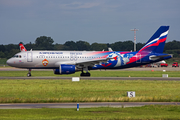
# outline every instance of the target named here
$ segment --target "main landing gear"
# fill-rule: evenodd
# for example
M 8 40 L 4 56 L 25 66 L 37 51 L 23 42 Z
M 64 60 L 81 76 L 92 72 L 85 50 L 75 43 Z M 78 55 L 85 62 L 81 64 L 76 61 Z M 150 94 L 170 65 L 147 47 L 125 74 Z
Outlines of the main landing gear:
M 31 70 L 30 68 L 27 74 L 27 77 L 30 77 L 31 75 Z
M 84 73 L 83 71 L 80 75 L 80 76 L 84 77 L 82 76 L 90 77 L 90 73 L 88 72 Z
M 90 73 L 88 72 L 88 68 L 86 67 L 83 69 L 82 67 L 82 73 L 79 75 L 82 77 L 86 77 L 84 76 L 89 77 L 90 77 Z M 85 74 L 83 71 L 84 69 L 86 72 Z

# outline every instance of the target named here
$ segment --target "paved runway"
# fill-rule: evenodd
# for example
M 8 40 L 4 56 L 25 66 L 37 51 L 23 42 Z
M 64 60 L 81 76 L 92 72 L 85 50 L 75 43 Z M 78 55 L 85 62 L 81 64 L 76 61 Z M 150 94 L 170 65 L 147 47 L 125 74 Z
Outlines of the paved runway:
M 166 77 L 168 78 L 164 77 L 81 77 L 81 79 L 86 80 L 180 80 L 180 77 Z M 119 69 L 121 72 L 121 70 L 136 71 L 152 71 L 150 70 L 159 71 L 164 71 L 162 70 L 171 71 L 180 71 L 180 67 L 174 68 L 170 66 L 169 67 L 165 67 L 153 68 L 142 68 L 138 67 L 132 68 L 123 69 Z M 31 76 L 33 77 L 0 77 L 0 79 L 27 79 L 31 80 L 36 79 L 53 79 L 66 80 L 70 80 L 73 78 L 71 77 L 35 77 Z M 5 67 L 3 68 L 4 67 L 0 68 L 0 71 L 27 71 L 27 69 L 22 69 L 10 67 Z M 33 71 L 39 70 L 41 71 L 43 70 L 48 71 L 46 70 L 51 71 L 53 70 L 49 69 L 33 69 Z
M 80 77 L 81 80 L 173 80 L 180 81 L 180 77 Z M 72 77 L 0 77 L 0 80 L 5 79 L 24 79 L 28 80 L 43 79 L 51 79 L 66 80 L 72 80 Z
M 150 70 L 159 71 L 164 71 L 162 70 L 171 71 L 180 71 L 180 67 L 176 67 L 176 68 L 171 66 L 170 64 L 168 67 L 136 67 L 132 68 L 120 69 L 114 69 L 110 70 L 112 69 L 108 69 L 105 71 L 110 71 L 114 70 L 117 71 L 117 70 L 120 71 L 152 71 Z M 17 68 L 11 67 L 0 67 L 0 71 L 29 71 L 26 69 Z M 54 71 L 51 69 L 31 69 L 34 71 Z M 106 70 L 104 69 L 100 69 L 102 70 L 96 70 L 99 71 L 104 71 Z
M 180 105 L 180 102 L 97 102 L 95 103 L 79 103 L 79 108 L 83 108 L 100 107 L 140 107 L 146 105 Z M 0 104 L 0 109 L 23 109 L 40 108 L 77 108 L 77 103 L 14 103 L 12 104 Z

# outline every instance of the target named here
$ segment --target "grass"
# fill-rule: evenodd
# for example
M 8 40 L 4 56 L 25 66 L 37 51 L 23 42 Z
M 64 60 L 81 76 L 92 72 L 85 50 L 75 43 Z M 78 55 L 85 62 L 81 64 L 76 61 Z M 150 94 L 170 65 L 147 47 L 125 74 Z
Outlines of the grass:
M 128 76 L 135 77 L 162 77 L 162 74 L 168 74 L 169 77 L 180 77 L 180 71 L 165 71 L 167 72 L 159 71 L 152 71 L 154 72 L 150 71 L 115 71 L 117 70 L 113 71 L 101 71 L 95 70 L 97 71 L 90 71 L 91 75 L 91 77 L 130 77 Z M 54 71 L 33 71 L 32 69 L 32 73 L 31 71 L 32 76 L 49 76 L 66 77 L 64 76 L 71 77 L 78 77 L 80 76 L 80 72 L 76 72 L 75 74 L 63 75 L 56 75 L 52 72 Z M 28 71 L 0 71 L 0 76 L 3 77 L 1 76 L 8 77 L 26 77 Z
M 4 65 L 7 66 L 6 61 L 8 60 L 5 58 L 0 58 L 0 67 L 4 67 Z
M 80 108 L 80 111 L 76 111 L 76 109 L 58 109 L 52 108 L 54 109 L 49 108 L 35 109 L 15 109 L 17 110 L 9 109 L 0 109 L 0 119 L 6 120 L 23 119 L 28 119 L 35 120 L 33 119 L 43 120 L 47 120 L 51 119 L 52 120 L 63 119 L 67 120 L 68 119 L 98 119 L 96 120 L 103 119 L 107 120 L 112 119 L 160 119 L 179 119 L 180 117 L 180 106 L 172 105 L 167 106 L 159 105 L 151 105 L 147 106 L 140 107 L 126 108 L 113 108 L 109 107 L 91 108 Z
M 92 81 L 84 80 L 80 80 L 80 82 L 73 82 L 70 80 L 40 80 L 0 80 L 0 103 L 36 103 L 59 102 L 169 102 L 173 101 L 176 102 L 180 102 L 180 81 L 145 81 L 139 80 L 135 81 L 127 80 L 122 81 L 112 80 L 96 80 Z M 127 98 L 127 91 L 136 91 L 136 98 Z

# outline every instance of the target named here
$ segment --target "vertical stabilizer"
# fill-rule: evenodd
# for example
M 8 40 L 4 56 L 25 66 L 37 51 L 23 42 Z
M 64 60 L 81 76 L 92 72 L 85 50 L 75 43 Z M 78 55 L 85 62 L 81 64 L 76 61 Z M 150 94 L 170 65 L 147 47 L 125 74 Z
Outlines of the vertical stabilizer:
M 169 26 L 161 26 L 148 41 L 145 45 L 145 46 L 140 49 L 139 52 L 144 52 L 142 51 L 150 52 L 159 53 L 163 53 L 164 48 L 165 44 L 169 29 Z
M 23 44 L 21 43 L 19 45 L 21 53 L 22 52 L 27 51 Z

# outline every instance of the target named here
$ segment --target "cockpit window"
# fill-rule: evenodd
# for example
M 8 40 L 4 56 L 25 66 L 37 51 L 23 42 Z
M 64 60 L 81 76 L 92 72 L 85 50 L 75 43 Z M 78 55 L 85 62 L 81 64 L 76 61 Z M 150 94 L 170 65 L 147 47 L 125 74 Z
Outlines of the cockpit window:
M 21 55 L 15 55 L 12 57 L 17 58 L 21 58 Z
M 18 58 L 18 55 L 14 55 L 13 57 Z

